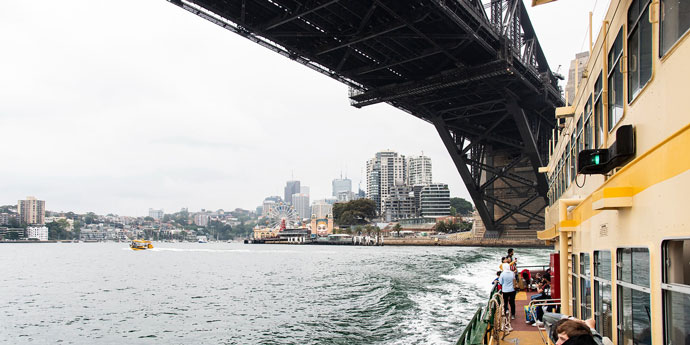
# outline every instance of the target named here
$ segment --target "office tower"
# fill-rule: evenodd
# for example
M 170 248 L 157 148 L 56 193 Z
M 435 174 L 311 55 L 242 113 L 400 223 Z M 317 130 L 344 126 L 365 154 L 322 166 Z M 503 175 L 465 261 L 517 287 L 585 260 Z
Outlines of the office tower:
M 309 195 L 300 193 L 292 194 L 292 204 L 300 220 L 307 218 L 311 218 L 311 210 L 309 200 Z
M 314 216 L 319 219 L 328 217 L 329 215 L 332 216 L 332 213 L 333 205 L 328 203 L 324 200 L 317 200 L 319 201 L 314 201 L 314 202 L 311 207 L 311 212 L 312 216 Z
M 391 187 L 404 185 L 408 178 L 407 173 L 405 156 L 396 154 L 396 152 L 387 150 L 376 153 L 375 157 L 367 161 L 367 197 L 376 202 L 378 210 L 381 211 L 382 199 L 389 195 Z
M 411 186 L 418 185 L 430 185 L 432 182 L 432 168 L 431 159 L 428 157 L 422 155 L 420 156 L 414 156 L 407 159 L 408 180 L 407 184 Z
M 284 198 L 285 202 L 290 203 L 292 199 L 292 195 L 295 194 L 300 193 L 300 181 L 294 180 L 290 181 L 287 181 L 284 190 Z
M 19 200 L 17 210 L 21 221 L 27 224 L 44 224 L 45 214 L 45 201 L 41 200 L 37 200 L 35 197 L 29 196 L 24 200 Z
M 149 208 L 149 216 L 153 218 L 155 220 L 160 220 L 162 219 L 164 215 L 164 211 L 162 209 L 160 210 L 155 210 L 151 208 Z
M 302 186 L 300 187 L 300 191 L 299 193 L 303 194 L 310 195 L 310 188 L 307 186 Z
M 340 177 L 342 178 L 336 179 L 335 178 L 332 182 L 332 196 L 334 197 L 338 197 L 341 192 L 351 192 L 352 190 L 352 183 L 350 179 Z
M 450 192 L 447 184 L 436 183 L 424 187 L 421 192 L 421 217 L 441 217 L 450 215 Z

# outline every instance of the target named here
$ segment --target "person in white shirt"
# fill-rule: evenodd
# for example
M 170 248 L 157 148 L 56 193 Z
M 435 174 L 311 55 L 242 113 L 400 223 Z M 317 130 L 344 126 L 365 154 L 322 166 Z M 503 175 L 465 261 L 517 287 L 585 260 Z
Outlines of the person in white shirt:
M 513 281 L 514 283 L 515 276 L 513 272 L 509 269 L 502 272 L 499 278 L 499 284 L 501 284 L 504 301 L 504 312 L 507 313 L 510 305 L 511 319 L 515 319 L 516 308 L 515 305 L 515 296 L 516 294 Z

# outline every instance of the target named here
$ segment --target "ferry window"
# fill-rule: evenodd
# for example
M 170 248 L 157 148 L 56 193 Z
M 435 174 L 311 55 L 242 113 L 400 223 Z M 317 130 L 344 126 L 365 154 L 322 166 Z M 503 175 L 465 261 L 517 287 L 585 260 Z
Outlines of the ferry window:
M 617 255 L 618 280 L 616 281 L 617 287 L 618 313 L 618 344 L 651 344 L 651 314 L 649 280 L 649 251 L 645 248 L 624 248 L 618 250 Z
M 690 339 L 690 240 L 685 239 L 683 240 L 671 240 L 663 242 L 663 258 L 662 262 L 664 263 L 662 285 L 664 325 L 664 334 L 665 344 L 687 344 Z
M 578 285 L 578 279 L 577 272 L 578 268 L 577 261 L 578 256 L 576 254 L 572 254 L 571 259 L 571 265 L 572 273 L 571 280 L 572 288 L 571 292 L 572 300 L 572 312 L 574 317 L 578 317 L 579 304 L 578 301 L 578 293 L 579 291 L 577 287 Z
M 611 131 L 622 117 L 623 113 L 623 75 L 621 71 L 621 61 L 623 49 L 622 30 L 621 28 L 609 52 L 608 57 L 609 68 L 608 75 L 608 130 Z
M 594 270 L 594 316 L 597 331 L 603 336 L 612 339 L 612 317 L 611 270 L 611 251 L 595 251 L 593 256 Z
M 650 79 L 652 72 L 652 26 L 649 20 L 649 6 L 650 0 L 633 0 L 628 11 L 628 55 L 627 59 L 628 75 L 628 102 L 632 101 Z
M 591 296 L 590 273 L 590 258 L 588 253 L 580 253 L 580 285 L 581 307 L 581 311 L 580 318 L 584 320 L 591 318 Z
M 595 83 L 594 102 L 595 102 L 594 111 L 595 133 L 595 147 L 598 148 L 602 146 L 603 142 L 604 127 L 603 120 L 603 112 L 602 89 L 602 74 L 601 71 Z
M 576 130 L 574 127 L 571 137 L 571 152 L 570 157 L 571 161 L 570 168 L 570 176 L 569 174 L 570 179 L 569 182 L 575 179 L 576 175 L 576 171 L 577 151 L 577 143 Z
M 663 57 L 675 43 L 687 32 L 690 27 L 690 3 L 686 0 L 661 0 L 660 7 L 661 36 L 660 43 L 661 47 L 660 51 Z
M 592 128 L 592 117 L 591 119 L 592 111 L 591 105 L 592 103 L 592 97 L 590 96 L 588 101 L 585 107 L 585 114 L 584 137 L 584 149 L 592 149 L 594 148 Z
M 577 122 L 577 142 L 576 153 L 575 157 L 577 157 L 577 153 L 583 150 L 584 148 L 583 126 L 583 115 L 581 114 Z

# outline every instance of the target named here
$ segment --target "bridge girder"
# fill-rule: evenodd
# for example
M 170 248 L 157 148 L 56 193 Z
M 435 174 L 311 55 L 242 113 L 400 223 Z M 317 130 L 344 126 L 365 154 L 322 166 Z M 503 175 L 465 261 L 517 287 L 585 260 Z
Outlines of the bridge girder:
M 556 79 L 550 70 L 522 0 L 493 0 L 485 7 L 480 0 L 433 0 L 424 2 L 393 0 L 340 1 L 334 0 L 167 0 L 224 28 L 348 85 L 352 104 L 357 107 L 386 102 L 434 125 L 456 166 L 487 229 L 487 236 L 496 236 L 508 228 L 540 229 L 544 220 L 541 213 L 546 204 L 547 180 L 537 170 L 546 159 L 549 136 L 556 123 L 551 114 L 562 102 Z

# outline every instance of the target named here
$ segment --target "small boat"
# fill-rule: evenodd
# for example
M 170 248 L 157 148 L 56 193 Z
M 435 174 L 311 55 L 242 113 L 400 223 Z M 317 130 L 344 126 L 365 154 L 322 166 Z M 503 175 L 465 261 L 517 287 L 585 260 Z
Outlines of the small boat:
M 152 245 L 151 241 L 145 240 L 132 240 L 130 244 L 130 248 L 133 250 L 140 250 L 153 249 L 153 245 Z

